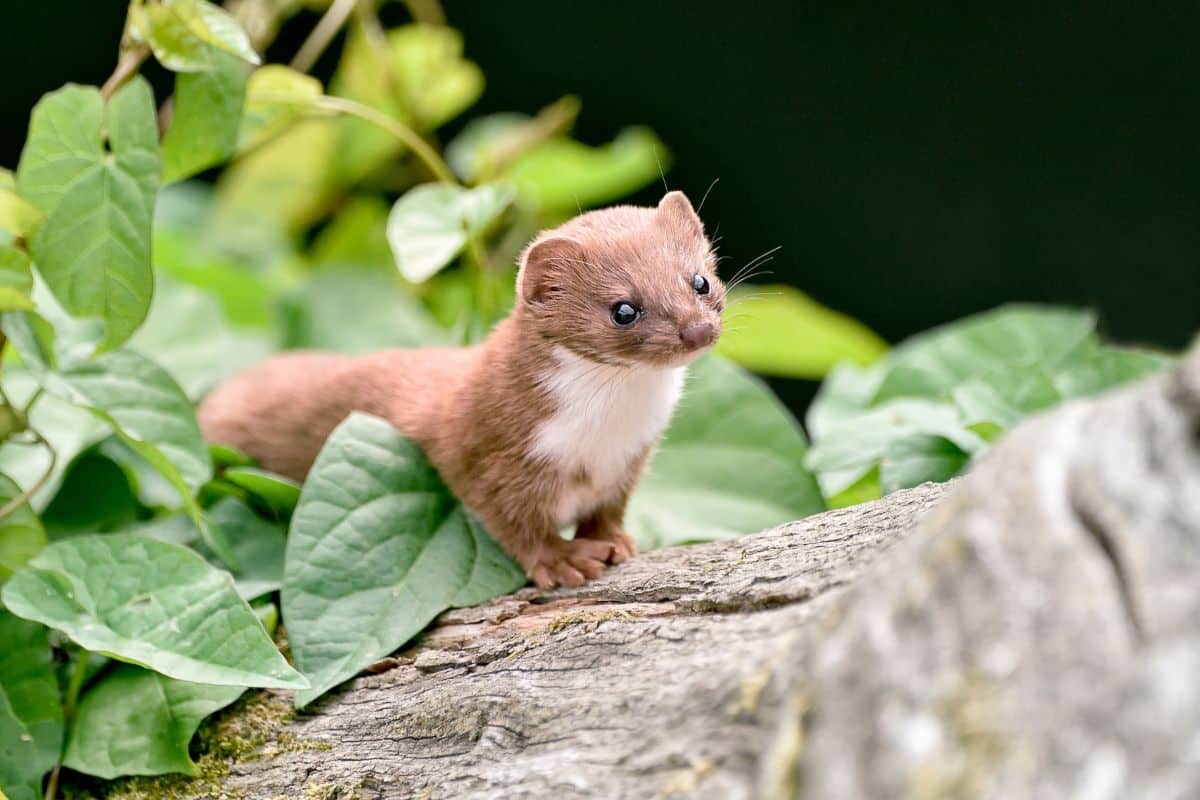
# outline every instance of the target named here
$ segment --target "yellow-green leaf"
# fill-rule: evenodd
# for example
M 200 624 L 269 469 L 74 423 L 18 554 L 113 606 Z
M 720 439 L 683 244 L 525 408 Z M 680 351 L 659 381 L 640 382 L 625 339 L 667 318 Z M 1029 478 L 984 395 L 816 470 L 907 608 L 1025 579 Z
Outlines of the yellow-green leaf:
M 128 31 L 134 40 L 147 44 L 162 65 L 176 72 L 204 71 L 214 68 L 214 50 L 224 51 L 252 64 L 258 64 L 260 60 L 246 33 L 231 15 L 207 0 L 161 0 L 147 3 L 136 2 L 131 6 Z
M 727 329 L 717 345 L 718 352 L 743 366 L 760 373 L 785 377 L 815 379 L 823 377 L 833 365 L 845 361 L 867 366 L 886 352 L 887 344 L 864 325 L 816 302 L 798 290 L 786 285 L 771 285 L 744 289 L 731 294 L 727 307 Z

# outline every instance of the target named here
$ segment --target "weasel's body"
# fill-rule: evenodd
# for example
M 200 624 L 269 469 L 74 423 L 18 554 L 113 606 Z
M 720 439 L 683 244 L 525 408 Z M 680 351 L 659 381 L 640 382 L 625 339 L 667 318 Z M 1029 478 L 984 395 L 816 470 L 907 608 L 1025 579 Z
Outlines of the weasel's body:
M 200 407 L 200 422 L 207 439 L 235 445 L 257 458 L 264 467 L 302 481 L 327 436 L 353 410 L 384 417 L 423 448 L 448 485 L 539 585 L 577 584 L 634 554 L 633 542 L 622 530 L 623 509 L 649 455 L 665 428 L 681 392 L 686 364 L 717 338 L 723 290 L 716 280 L 707 240 L 685 197 L 673 192 L 655 209 L 618 208 L 587 214 L 539 237 L 523 255 L 516 308 L 481 345 L 468 348 L 389 350 L 358 357 L 303 351 L 273 357 L 219 387 Z M 712 276 L 702 296 L 693 286 L 702 272 Z M 576 524 L 576 539 L 564 540 L 557 531 Z M 622 306 L 636 307 L 636 321 L 626 324 Z

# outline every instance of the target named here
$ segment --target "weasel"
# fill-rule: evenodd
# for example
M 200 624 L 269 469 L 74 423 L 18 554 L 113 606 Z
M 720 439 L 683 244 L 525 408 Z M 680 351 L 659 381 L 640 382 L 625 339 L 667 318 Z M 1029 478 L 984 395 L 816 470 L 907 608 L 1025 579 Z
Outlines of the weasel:
M 287 352 L 246 370 L 215 389 L 199 408 L 199 422 L 207 440 L 234 445 L 257 459 L 264 468 L 302 481 L 328 435 L 353 410 L 383 417 L 422 448 L 450 488 L 539 587 L 576 586 L 634 555 L 635 544 L 622 528 L 625 504 L 679 400 L 687 365 L 713 345 L 720 334 L 725 288 L 716 275 L 716 258 L 700 219 L 685 195 L 669 192 L 655 208 L 623 206 L 588 212 L 537 236 L 520 255 L 515 307 L 480 346 L 456 348 L 394 349 L 356 357 L 313 351 Z M 575 538 L 565 540 L 558 531 L 575 525 Z

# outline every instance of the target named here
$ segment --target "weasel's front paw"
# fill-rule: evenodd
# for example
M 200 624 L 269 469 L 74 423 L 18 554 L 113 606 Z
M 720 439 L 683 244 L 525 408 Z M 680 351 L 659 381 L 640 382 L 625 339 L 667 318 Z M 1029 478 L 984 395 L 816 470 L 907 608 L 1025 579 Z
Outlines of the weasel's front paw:
M 608 563 L 619 564 L 631 559 L 637 553 L 637 547 L 634 539 L 630 536 L 618 525 L 598 525 L 592 526 L 580 525 L 577 531 L 576 539 L 584 538 L 594 541 L 611 543 L 613 550 Z
M 556 536 L 544 543 L 531 568 L 526 571 L 540 589 L 551 589 L 557 586 L 578 587 L 588 579 L 594 579 L 602 574 L 608 562 L 613 558 L 614 546 L 611 542 L 587 538 L 567 540 Z

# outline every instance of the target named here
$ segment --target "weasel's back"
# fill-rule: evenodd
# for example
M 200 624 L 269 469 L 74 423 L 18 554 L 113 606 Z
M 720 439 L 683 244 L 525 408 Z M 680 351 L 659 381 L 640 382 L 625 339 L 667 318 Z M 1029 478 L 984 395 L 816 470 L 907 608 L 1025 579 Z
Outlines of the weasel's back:
M 470 368 L 477 354 L 474 348 L 392 350 L 356 357 L 321 351 L 292 351 L 275 356 L 238 374 L 215 389 L 200 405 L 197 417 L 206 440 L 233 445 L 255 458 L 264 468 L 301 482 L 331 431 L 354 410 L 386 418 L 404 434 L 424 444 L 443 405 Z

